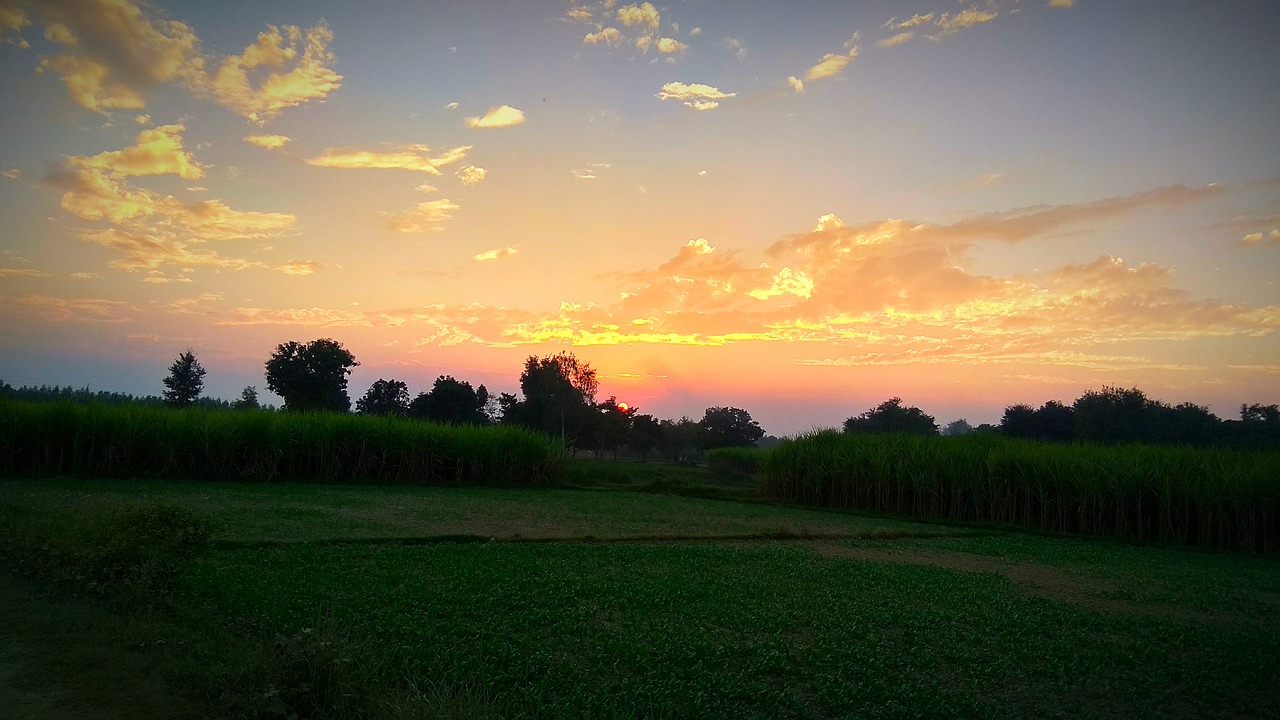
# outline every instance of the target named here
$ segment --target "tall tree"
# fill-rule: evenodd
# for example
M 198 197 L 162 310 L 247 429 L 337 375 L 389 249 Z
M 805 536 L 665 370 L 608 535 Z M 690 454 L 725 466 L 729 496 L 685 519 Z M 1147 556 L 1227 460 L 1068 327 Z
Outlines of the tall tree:
M 514 422 L 572 442 L 591 421 L 594 411 L 594 397 L 598 387 L 595 370 L 568 352 L 544 357 L 530 356 L 520 377 L 520 386 L 524 399 L 520 401 L 505 396 L 499 400 L 503 410 L 503 422 Z
M 844 432 L 849 433 L 884 434 L 893 433 L 924 435 L 936 435 L 939 429 L 933 417 L 926 414 L 917 407 L 909 406 L 903 407 L 901 398 L 895 397 L 882 403 L 878 406 L 859 415 L 847 419 L 844 424 Z
M 395 380 L 385 380 L 380 378 L 371 385 L 366 392 L 356 403 L 356 409 L 358 413 L 366 415 L 405 417 L 409 410 L 409 396 L 406 382 Z
M 169 369 L 169 374 L 163 381 L 165 388 L 163 395 L 165 403 L 170 407 L 183 408 L 191 406 L 200 395 L 203 389 L 203 381 L 206 371 L 196 358 L 193 351 L 189 349 L 179 355 Z
M 745 409 L 731 407 L 712 407 L 706 409 L 703 418 L 698 424 L 701 431 L 702 446 L 707 449 L 722 447 L 750 447 L 765 435 L 764 431 Z
M 347 412 L 351 404 L 347 391 L 347 378 L 352 368 L 359 365 L 354 356 L 336 340 L 326 338 L 304 343 L 292 341 L 279 345 L 266 364 L 266 377 L 268 389 L 285 399 L 284 409 L 290 411 L 320 411 Z

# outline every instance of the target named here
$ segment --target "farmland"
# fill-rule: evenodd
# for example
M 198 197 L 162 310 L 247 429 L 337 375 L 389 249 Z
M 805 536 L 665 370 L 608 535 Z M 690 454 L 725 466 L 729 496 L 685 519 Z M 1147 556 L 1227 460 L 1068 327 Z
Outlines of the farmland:
M 469 488 L 42 479 L 0 481 L 0 519 L 11 544 L 67 535 L 122 507 L 156 507 L 209 520 L 209 542 L 188 560 L 162 601 L 139 606 L 99 599 L 27 574 L 4 593 L 7 641 L 31 651 L 5 691 L 18 700 L 38 681 L 87 716 L 152 717 L 218 716 L 271 717 L 277 710 L 305 717 L 1138 717 L 1267 717 L 1280 676 L 1280 567 L 1271 559 L 1072 537 L 1028 535 L 1005 528 L 952 525 L 744 502 L 601 490 Z M 628 463 L 582 464 L 577 475 L 625 473 Z M 106 671 L 130 667 L 128 678 L 83 682 Z

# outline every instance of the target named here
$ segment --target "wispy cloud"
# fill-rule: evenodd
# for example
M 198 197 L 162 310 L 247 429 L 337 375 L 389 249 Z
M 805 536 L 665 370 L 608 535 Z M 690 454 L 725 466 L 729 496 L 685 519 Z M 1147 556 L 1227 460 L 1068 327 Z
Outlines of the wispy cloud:
M 688 107 L 701 111 L 711 110 L 717 108 L 720 100 L 736 97 L 736 93 L 726 93 L 713 86 L 699 83 L 688 84 L 680 82 L 671 82 L 664 85 L 657 95 L 658 99 L 682 101 Z
M 477 184 L 485 179 L 487 173 L 486 169 L 472 165 L 467 165 L 462 167 L 456 172 L 456 176 L 464 185 L 471 186 Z
M 441 175 L 439 168 L 462 160 L 471 149 L 471 145 L 452 148 L 435 155 L 429 146 L 418 144 L 396 146 L 389 150 L 369 150 L 354 148 L 330 148 L 322 152 L 319 156 L 306 160 L 308 164 L 325 167 L 356 169 L 394 169 L 421 172 L 433 175 Z
M 243 138 L 245 142 L 252 144 L 265 149 L 273 150 L 282 148 L 284 145 L 291 141 L 291 138 L 283 135 L 253 135 Z
M 460 207 L 449 199 L 438 199 L 417 204 L 414 208 L 397 213 L 388 214 L 390 228 L 403 233 L 416 233 L 437 232 L 443 230 L 443 224 L 451 218 L 453 213 Z
M 482 129 L 489 128 L 504 128 L 519 125 L 527 121 L 524 112 L 508 105 L 503 105 L 498 107 L 491 108 L 484 116 L 466 118 L 467 127 Z
M 517 247 L 506 247 L 502 248 L 488 250 L 477 254 L 473 256 L 473 260 L 480 262 L 487 262 L 512 256 L 518 253 Z
M 252 122 L 262 124 L 278 115 L 282 110 L 325 98 L 340 87 L 342 76 L 331 70 L 336 58 L 328 48 L 333 39 L 333 32 L 323 22 L 303 32 L 298 26 L 270 26 L 242 54 L 230 56 L 224 59 L 211 84 L 213 94 L 219 102 Z

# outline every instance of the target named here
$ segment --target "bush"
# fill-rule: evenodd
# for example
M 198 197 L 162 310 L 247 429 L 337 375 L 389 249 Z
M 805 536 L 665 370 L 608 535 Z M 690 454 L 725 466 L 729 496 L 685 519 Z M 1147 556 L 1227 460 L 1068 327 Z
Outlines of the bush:
M 21 573 L 52 582 L 65 590 L 87 594 L 129 605 L 148 605 L 170 593 L 179 574 L 199 549 L 207 544 L 213 526 L 208 519 L 185 508 L 165 503 L 119 506 L 91 523 L 77 528 L 39 529 L 24 525 L 11 519 L 0 521 L 0 546 L 6 559 Z
M 758 448 L 724 447 L 709 450 L 707 454 L 708 468 L 713 472 L 719 474 L 735 474 L 750 475 L 759 472 L 761 460 L 766 451 Z

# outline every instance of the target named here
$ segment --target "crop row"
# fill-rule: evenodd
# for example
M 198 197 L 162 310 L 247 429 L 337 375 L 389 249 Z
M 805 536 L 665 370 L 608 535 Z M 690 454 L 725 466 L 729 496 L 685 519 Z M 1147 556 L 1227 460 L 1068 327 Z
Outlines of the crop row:
M 994 521 L 1032 526 L 1046 530 L 1173 542 L 1225 549 L 1241 549 L 1270 554 L 1280 553 L 1280 453 L 1143 446 L 1052 445 L 992 437 L 934 438 L 930 437 L 850 435 L 826 431 L 813 433 L 774 449 L 762 459 L 763 493 L 771 498 L 837 508 L 856 508 L 959 521 Z
M 230 413 L 191 409 L 178 411 L 140 406 L 77 405 L 0 401 L 0 475 L 241 479 L 368 483 L 533 485 L 549 483 L 563 454 L 555 442 L 522 428 L 453 426 L 397 419 L 329 414 L 295 414 L 252 411 Z

